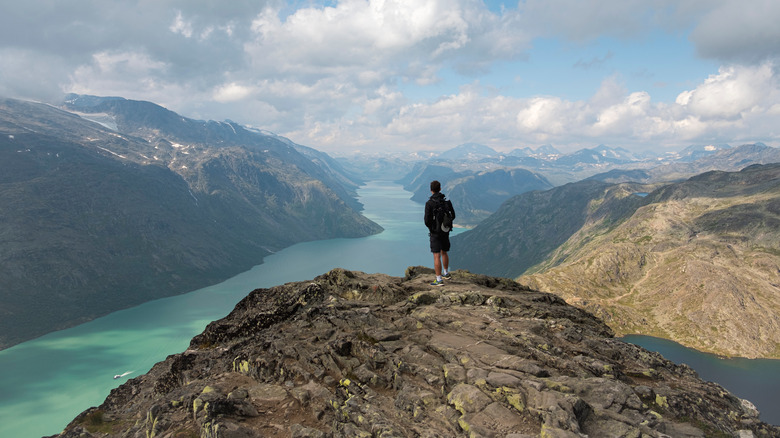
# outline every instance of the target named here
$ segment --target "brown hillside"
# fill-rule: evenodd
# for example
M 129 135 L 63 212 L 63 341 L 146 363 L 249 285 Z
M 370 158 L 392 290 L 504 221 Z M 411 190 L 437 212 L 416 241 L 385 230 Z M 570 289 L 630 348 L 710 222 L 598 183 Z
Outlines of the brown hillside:
M 587 224 L 546 260 L 565 260 L 556 266 L 532 275 L 520 276 L 518 281 L 535 289 L 556 293 L 572 304 L 585 308 L 601 317 L 619 334 L 644 334 L 666 338 L 700 350 L 730 356 L 779 358 L 780 354 L 780 178 L 780 167 L 775 165 L 750 168 L 737 173 L 712 172 L 660 191 L 653 202 L 640 208 L 628 219 L 609 231 L 601 221 Z

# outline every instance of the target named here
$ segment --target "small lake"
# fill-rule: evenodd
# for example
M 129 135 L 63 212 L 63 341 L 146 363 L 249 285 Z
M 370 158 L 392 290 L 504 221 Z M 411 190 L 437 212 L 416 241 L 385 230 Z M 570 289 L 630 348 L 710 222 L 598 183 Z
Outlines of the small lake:
M 353 239 L 334 239 L 297 244 L 267 257 L 263 263 L 224 282 L 186 294 L 154 301 L 133 308 L 120 311 L 70 329 L 53 333 L 0 352 L 0 437 L 35 438 L 60 432 L 74 417 L 87 408 L 101 404 L 110 391 L 128 379 L 147 372 L 155 363 L 186 349 L 191 338 L 202 331 L 209 322 L 223 317 L 231 311 L 237 302 L 254 289 L 310 279 L 337 267 L 371 273 L 379 272 L 402 277 L 407 267 L 416 265 L 433 266 L 426 229 L 422 223 L 423 205 L 410 201 L 411 194 L 392 182 L 372 182 L 360 189 L 358 194 L 365 207 L 364 214 L 384 227 L 385 231 L 377 235 Z M 689 350 L 679 346 L 680 350 L 658 351 L 676 362 L 689 363 L 704 379 L 718 382 L 734 393 L 753 402 L 761 410 L 764 421 L 780 424 L 780 391 L 776 383 L 780 372 L 780 361 L 721 360 L 713 356 L 699 364 L 687 356 L 678 354 Z M 652 350 L 651 338 L 633 337 L 630 341 Z M 458 270 L 457 247 L 452 247 L 451 268 Z M 756 379 L 757 385 L 744 383 L 746 379 Z M 665 341 L 657 344 L 666 349 Z M 113 376 L 130 373 L 118 379 Z

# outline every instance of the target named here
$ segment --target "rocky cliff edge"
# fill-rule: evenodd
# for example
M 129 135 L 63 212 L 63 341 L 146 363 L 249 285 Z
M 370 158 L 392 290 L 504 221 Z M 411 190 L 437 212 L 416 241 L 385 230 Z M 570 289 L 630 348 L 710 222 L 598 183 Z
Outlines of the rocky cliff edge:
M 688 367 L 670 362 L 659 355 L 613 338 L 611 330 L 600 320 L 553 295 L 529 290 L 510 280 L 456 271 L 444 287 L 431 288 L 431 269 L 410 266 L 404 278 L 336 269 L 309 281 L 252 291 L 226 318 L 209 324 L 203 333 L 193 338 L 188 350 L 158 363 L 147 373 L 113 390 L 102 405 L 83 412 L 57 437 L 206 437 L 235 438 L 258 437 L 510 437 L 780 437 L 780 428 L 760 422 L 755 407 L 716 384 L 703 381 Z

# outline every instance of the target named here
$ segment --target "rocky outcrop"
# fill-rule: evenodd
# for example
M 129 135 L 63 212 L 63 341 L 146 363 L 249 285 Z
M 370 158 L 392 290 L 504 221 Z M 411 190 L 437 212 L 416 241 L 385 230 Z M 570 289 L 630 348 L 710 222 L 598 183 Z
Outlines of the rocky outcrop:
M 58 437 L 321 437 L 666 437 L 779 436 L 780 429 L 760 422 L 755 408 L 718 385 L 700 380 L 690 368 L 667 361 L 662 356 L 613 338 L 611 330 L 601 321 L 552 294 L 531 291 L 510 280 L 457 271 L 444 287 L 430 288 L 431 269 L 409 267 L 405 279 L 336 269 L 313 280 L 252 291 L 226 318 L 212 323 L 191 341 L 189 349 L 154 366 L 147 374 L 131 380 L 114 390 L 102 405 L 80 414 Z

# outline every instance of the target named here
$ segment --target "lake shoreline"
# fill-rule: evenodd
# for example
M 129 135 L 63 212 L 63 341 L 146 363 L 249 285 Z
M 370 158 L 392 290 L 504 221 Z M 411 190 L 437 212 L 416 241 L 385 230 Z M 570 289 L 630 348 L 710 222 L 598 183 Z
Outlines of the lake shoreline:
M 760 411 L 761 420 L 774 425 L 780 425 L 780 404 L 777 400 L 780 396 L 780 360 L 774 359 L 764 359 L 732 358 L 699 351 L 682 345 L 670 340 L 643 335 L 625 335 L 616 339 L 639 346 L 662 355 L 667 359 L 678 364 L 686 364 L 698 373 L 701 378 L 718 384 L 736 396 L 749 401 Z

